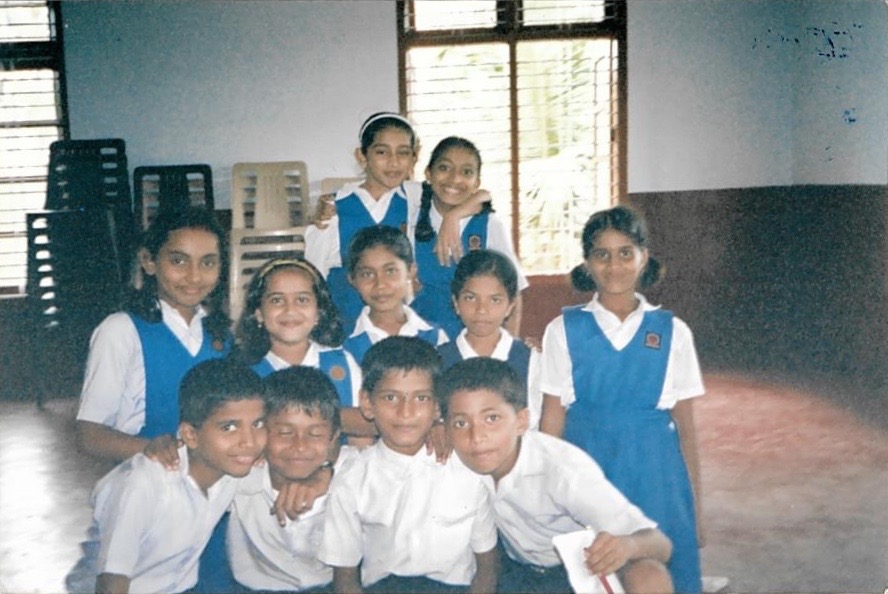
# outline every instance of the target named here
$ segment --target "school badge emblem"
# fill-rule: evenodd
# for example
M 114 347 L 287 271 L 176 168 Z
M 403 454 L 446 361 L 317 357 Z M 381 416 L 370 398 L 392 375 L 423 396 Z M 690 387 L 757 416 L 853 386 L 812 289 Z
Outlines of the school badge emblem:
M 407 231 L 407 225 L 406 221 L 404 222 L 402 222 L 399 226 L 399 230 L 406 235 Z
M 481 237 L 478 235 L 471 235 L 468 239 L 469 250 L 477 250 L 481 248 Z
M 212 341 L 212 347 L 215 351 L 219 352 L 223 351 L 224 347 L 224 343 L 217 339 Z
M 657 333 L 653 332 L 646 332 L 644 342 L 645 347 L 658 350 L 661 348 L 661 335 Z
M 346 371 L 343 367 L 338 365 L 335 365 L 330 368 L 329 375 L 332 380 L 337 381 L 342 381 L 346 376 Z

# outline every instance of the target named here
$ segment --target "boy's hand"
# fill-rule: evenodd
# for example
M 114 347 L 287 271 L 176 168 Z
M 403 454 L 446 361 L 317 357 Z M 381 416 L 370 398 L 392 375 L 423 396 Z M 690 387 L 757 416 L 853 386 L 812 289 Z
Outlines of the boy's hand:
M 437 462 L 442 464 L 447 461 L 452 452 L 453 448 L 452 444 L 443 422 L 436 422 L 432 427 L 428 434 L 426 442 L 426 450 L 428 454 L 435 453 Z
M 593 575 L 605 575 L 614 573 L 626 564 L 633 554 L 633 542 L 631 538 L 615 536 L 606 532 L 600 532 L 590 546 L 585 549 L 586 566 Z
M 312 219 L 311 223 L 320 229 L 326 229 L 330 220 L 336 213 L 336 209 L 334 201 L 334 194 L 324 194 L 319 197 Z
M 285 526 L 287 518 L 295 520 L 302 514 L 310 510 L 316 499 L 326 494 L 332 481 L 333 471 L 331 467 L 321 467 L 313 473 L 311 477 L 299 483 L 288 483 L 280 492 L 270 512 L 276 516 L 280 526 Z
M 178 447 L 180 446 L 180 442 L 175 436 L 167 434 L 156 437 L 150 440 L 148 444 L 144 448 L 143 452 L 147 457 L 160 463 L 169 470 L 177 469 L 179 465 Z

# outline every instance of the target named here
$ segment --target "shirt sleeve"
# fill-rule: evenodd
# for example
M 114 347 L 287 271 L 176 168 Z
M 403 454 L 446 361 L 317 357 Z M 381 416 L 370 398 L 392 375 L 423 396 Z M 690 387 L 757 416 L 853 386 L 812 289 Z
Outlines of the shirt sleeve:
M 362 551 L 363 543 L 361 522 L 357 506 L 358 494 L 352 474 L 357 468 L 357 460 L 353 463 L 346 463 L 342 471 L 336 473 L 328 495 L 323 539 L 318 554 L 319 561 L 334 567 L 355 567 L 359 565 L 363 557 Z
M 542 400 L 543 396 L 540 386 L 540 376 L 542 357 L 542 353 L 535 349 L 531 349 L 528 367 L 527 388 L 528 393 L 527 398 L 529 413 L 529 428 L 532 430 L 538 430 L 542 409 Z
M 574 402 L 575 398 L 572 376 L 572 365 L 568 350 L 563 315 L 558 315 L 546 328 L 543 339 L 543 346 L 540 370 L 540 389 L 542 393 L 560 397 L 563 406 L 568 407 Z
M 102 321 L 92 334 L 77 419 L 105 425 L 133 433 L 137 432 L 140 427 L 128 427 L 126 422 L 135 412 L 144 411 L 144 395 L 145 383 L 141 344 L 136 327 L 126 313 L 114 313 Z
M 666 375 L 667 380 L 664 386 L 664 391 L 658 404 L 658 409 L 671 409 L 677 401 L 700 396 L 705 392 L 700 365 L 694 343 L 692 331 L 684 321 L 676 317 L 673 320 L 673 336 Z
M 560 499 L 559 504 L 565 510 L 579 523 L 590 527 L 598 532 L 605 531 L 615 535 L 627 535 L 643 529 L 656 527 L 656 523 L 645 516 L 643 512 L 626 498 L 605 476 L 596 462 L 584 452 L 576 448 L 571 448 L 564 457 L 558 480 L 563 483 L 551 491 Z
M 339 243 L 339 234 L 338 215 L 334 215 L 325 229 L 320 229 L 312 224 L 307 227 L 305 233 L 305 258 L 317 268 L 326 279 L 331 268 L 342 267 L 342 262 Z
M 114 483 L 107 486 L 110 490 L 104 505 L 96 509 L 95 519 L 99 527 L 100 546 L 97 567 L 97 574 L 109 573 L 132 577 L 140 557 L 141 541 L 148 532 L 154 520 L 154 504 L 160 497 L 149 480 L 140 480 L 140 476 L 131 473 L 126 475 L 119 475 Z
M 518 277 L 518 292 L 522 291 L 529 286 L 529 282 L 524 274 L 520 263 L 514 249 L 511 234 L 502 221 L 495 214 L 491 213 L 488 217 L 488 236 L 487 247 L 500 252 L 507 256 L 512 262 L 516 269 Z
M 477 506 L 477 513 L 472 527 L 471 542 L 471 546 L 474 553 L 484 553 L 493 549 L 497 543 L 497 529 L 495 523 L 489 494 L 486 488 L 480 488 L 481 498 Z

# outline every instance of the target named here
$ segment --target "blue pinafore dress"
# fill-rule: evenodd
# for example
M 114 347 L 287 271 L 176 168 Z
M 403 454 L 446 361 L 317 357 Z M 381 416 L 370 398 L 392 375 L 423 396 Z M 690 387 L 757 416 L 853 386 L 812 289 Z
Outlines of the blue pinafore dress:
M 321 351 L 319 355 L 319 364 L 318 369 L 324 373 L 331 381 L 336 389 L 339 398 L 340 406 L 349 407 L 353 406 L 352 378 L 344 350 L 340 349 Z M 250 367 L 261 378 L 265 378 L 276 370 L 264 356 L 260 361 Z
M 673 543 L 672 557 L 668 565 L 676 592 L 701 592 L 700 567 L 693 496 L 688 473 L 680 448 L 678 433 L 669 411 L 656 408 L 662 392 L 672 339 L 673 313 L 663 310 L 647 311 L 637 333 L 623 350 L 616 350 L 601 330 L 592 314 L 581 305 L 563 309 L 564 321 L 576 400 L 566 412 L 564 439 L 582 448 L 596 460 L 609 480 L 650 518 Z
M 531 352 L 529 347 L 519 340 L 513 338 L 513 341 L 507 356 L 506 362 L 516 373 L 522 381 L 526 381 L 528 375 L 529 363 Z M 438 347 L 438 352 L 441 357 L 443 369 L 446 370 L 463 360 L 462 356 L 454 340 Z
M 366 331 L 360 334 L 351 336 L 344 341 L 343 348 L 353 356 L 356 362 L 360 365 L 367 352 L 374 344 Z M 430 328 L 426 330 L 420 330 L 416 336 L 435 347 L 437 344 L 440 333 L 440 327 L 433 323 L 429 322 Z
M 194 357 L 163 322 L 150 323 L 138 316 L 130 314 L 140 338 L 145 368 L 145 424 L 138 435 L 149 439 L 164 434 L 177 435 L 179 422 L 179 386 L 184 376 L 192 368 L 203 361 L 228 356 L 233 342 L 230 337 L 223 342 L 214 342 L 204 325 L 204 338 L 200 349 Z M 198 583 L 194 587 L 194 592 L 220 592 L 233 591 L 237 587 L 228 559 L 225 540 L 229 515 L 227 511 L 216 527 L 200 558 Z
M 326 279 L 332 299 L 340 314 L 346 336 L 352 331 L 363 306 L 360 295 L 348 282 L 346 266 L 349 245 L 355 234 L 362 229 L 379 225 L 389 226 L 403 230 L 406 230 L 407 212 L 407 203 L 403 184 L 396 194 L 392 196 L 388 209 L 382 220 L 378 224 L 369 213 L 358 195 L 352 194 L 335 202 L 338 219 L 339 243 L 342 266 L 330 269 Z
M 464 326 L 457 316 L 452 303 L 451 282 L 455 274 L 456 264 L 445 266 L 440 264 L 434 251 L 436 234 L 429 242 L 415 242 L 415 255 L 421 288 L 410 306 L 424 319 L 437 324 L 442 327 L 448 336 L 456 337 Z M 463 253 L 487 247 L 488 237 L 488 213 L 481 213 L 470 218 L 461 235 Z

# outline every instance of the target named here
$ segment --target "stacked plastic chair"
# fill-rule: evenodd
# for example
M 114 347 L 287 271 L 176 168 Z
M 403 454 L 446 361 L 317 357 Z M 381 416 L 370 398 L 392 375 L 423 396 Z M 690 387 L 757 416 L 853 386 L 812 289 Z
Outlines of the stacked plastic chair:
M 270 258 L 302 256 L 305 249 L 304 236 L 309 198 L 309 185 L 305 163 L 297 161 L 286 162 L 236 163 L 232 169 L 232 193 L 231 268 L 229 288 L 229 308 L 232 319 L 237 320 L 241 317 L 246 289 L 256 271 Z
M 38 380 L 43 380 L 37 391 L 38 403 L 49 389 L 50 379 L 79 381 L 91 331 L 107 314 L 117 309 L 128 272 L 134 228 L 125 145 L 122 139 L 62 140 L 51 144 L 45 210 L 27 215 L 28 237 L 28 265 L 27 292 L 34 331 L 30 337 L 41 374 Z
M 146 229 L 158 213 L 188 207 L 201 207 L 210 210 L 214 210 L 214 199 L 211 167 L 206 164 L 189 164 L 185 165 L 147 166 L 136 167 L 133 173 L 133 182 L 135 202 L 135 212 L 139 214 L 141 228 Z

